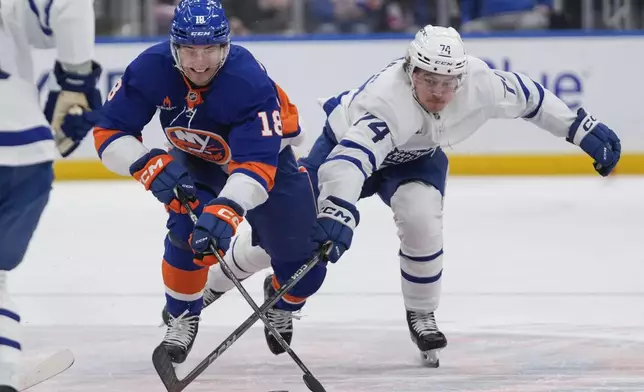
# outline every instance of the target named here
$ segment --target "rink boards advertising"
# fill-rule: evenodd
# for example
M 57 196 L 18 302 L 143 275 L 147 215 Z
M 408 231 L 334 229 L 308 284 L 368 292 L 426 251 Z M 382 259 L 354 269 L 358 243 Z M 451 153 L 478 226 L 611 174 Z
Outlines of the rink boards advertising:
M 575 110 L 582 105 L 596 117 L 614 129 L 622 139 L 623 157 L 617 169 L 617 174 L 644 174 L 644 134 L 640 127 L 640 92 L 644 90 L 644 79 L 640 78 L 640 58 L 644 52 L 644 35 L 631 34 L 582 36 L 574 33 L 568 35 L 464 37 L 468 52 L 483 59 L 493 68 L 524 73 L 550 90 Z M 267 68 L 271 75 L 287 92 L 300 109 L 302 126 L 307 138 L 299 150 L 304 155 L 320 131 L 325 118 L 317 100 L 357 86 L 391 60 L 403 56 L 409 36 L 379 36 L 366 39 L 325 37 L 284 39 L 279 37 L 236 41 L 251 50 Z M 450 157 L 450 172 L 456 175 L 521 175 L 594 174 L 589 158 L 576 147 L 522 120 L 492 120 L 467 141 L 445 149 Z M 104 66 L 100 87 L 104 97 L 120 77 L 128 63 L 147 47 L 159 41 L 153 39 L 145 41 L 134 40 L 98 41 L 95 58 Z M 56 163 L 57 179 L 91 179 L 118 178 L 103 168 L 98 159 L 90 135 L 70 159 Z M 39 85 L 43 91 L 53 58 L 52 51 L 37 51 L 35 64 Z M 153 120 L 143 131 L 145 145 L 159 147 L 168 145 L 157 121 Z

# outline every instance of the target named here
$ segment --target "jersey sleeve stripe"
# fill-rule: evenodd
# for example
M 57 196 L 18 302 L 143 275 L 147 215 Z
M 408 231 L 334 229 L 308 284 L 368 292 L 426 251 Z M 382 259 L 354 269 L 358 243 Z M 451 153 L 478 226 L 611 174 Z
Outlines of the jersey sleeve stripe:
M 238 163 L 233 161 L 229 163 L 229 174 L 240 173 L 247 175 L 256 180 L 268 191 L 272 189 L 274 185 L 277 168 L 271 165 L 259 162 L 250 162 Z
M 15 146 L 20 146 L 34 143 L 46 140 L 53 140 L 53 135 L 50 127 L 40 126 L 29 129 L 18 131 L 0 131 L 0 146 L 4 147 Z
M 529 101 L 530 95 L 530 91 L 525 84 L 522 79 L 517 73 L 513 73 L 517 79 L 521 87 L 526 99 L 526 101 Z
M 119 138 L 128 134 L 122 131 L 116 130 L 105 129 L 100 127 L 95 127 L 93 132 L 95 147 L 98 154 L 99 158 L 101 158 L 104 151 L 113 141 Z
M 358 168 L 363 175 L 365 179 L 369 177 L 368 176 L 362 166 L 362 162 L 358 159 L 350 156 L 344 155 L 337 155 L 327 160 L 326 161 L 326 162 L 330 162 L 336 160 L 341 160 L 349 162 Z
M 280 114 L 283 128 L 282 131 L 284 138 L 290 138 L 298 136 L 300 134 L 301 130 L 299 123 L 299 113 L 297 108 L 291 101 L 283 89 L 275 83 L 278 94 L 278 98 L 280 103 Z
M 344 139 L 339 143 L 342 146 L 353 149 L 356 149 L 364 153 L 367 157 L 372 168 L 376 168 L 376 159 L 374 154 L 372 151 L 358 143 L 350 140 Z
M 534 118 L 538 113 L 542 106 L 545 94 L 542 86 L 538 83 L 533 81 L 533 82 L 537 89 L 539 93 L 539 101 L 537 107 L 529 114 L 524 117 L 526 118 Z
M 301 129 L 298 124 L 297 130 L 287 133 L 283 133 L 283 136 L 281 136 L 285 139 L 289 139 L 294 138 L 300 135 L 301 133 Z
M 37 6 L 34 0 L 29 0 L 29 4 L 30 8 L 37 18 L 39 22 L 40 27 L 42 31 L 45 35 L 50 36 L 53 34 L 53 30 L 49 26 L 50 11 L 54 0 L 49 0 L 44 8 L 45 13 L 45 17 L 43 22 Z
M 238 168 L 240 169 L 236 169 L 234 173 L 235 173 L 243 174 L 251 178 L 261 185 L 263 189 L 264 189 L 269 192 L 267 180 L 255 172 L 242 168 Z

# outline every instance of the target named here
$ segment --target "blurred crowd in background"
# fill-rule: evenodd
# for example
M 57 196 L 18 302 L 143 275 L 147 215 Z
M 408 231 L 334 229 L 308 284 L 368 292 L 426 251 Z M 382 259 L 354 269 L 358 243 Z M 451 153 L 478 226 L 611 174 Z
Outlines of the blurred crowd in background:
M 452 25 L 464 33 L 473 32 L 481 33 L 518 30 L 605 29 L 629 30 L 643 28 L 644 0 L 221 0 L 229 18 L 234 36 L 243 36 L 265 34 L 274 35 L 321 34 L 356 34 L 414 32 L 426 24 Z M 179 0 L 96 0 L 99 35 L 120 36 L 149 36 L 167 34 L 174 9 Z

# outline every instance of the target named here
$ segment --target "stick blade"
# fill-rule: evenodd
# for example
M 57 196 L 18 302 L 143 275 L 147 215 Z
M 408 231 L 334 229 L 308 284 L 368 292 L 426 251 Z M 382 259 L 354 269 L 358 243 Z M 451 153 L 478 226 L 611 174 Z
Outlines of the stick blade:
M 26 390 L 47 380 L 52 378 L 70 368 L 74 364 L 75 360 L 73 353 L 69 350 L 62 350 L 45 359 L 33 368 L 29 370 L 24 374 L 20 375 L 18 381 L 18 390 L 22 391 Z
M 171 360 L 166 348 L 164 346 L 160 345 L 153 351 L 152 360 L 154 366 L 161 380 L 168 392 L 181 392 L 185 387 L 178 378 L 175 371 L 173 363 Z
M 326 392 L 326 391 L 320 382 L 313 376 L 309 374 L 304 374 L 303 376 L 303 380 L 307 387 L 313 392 Z

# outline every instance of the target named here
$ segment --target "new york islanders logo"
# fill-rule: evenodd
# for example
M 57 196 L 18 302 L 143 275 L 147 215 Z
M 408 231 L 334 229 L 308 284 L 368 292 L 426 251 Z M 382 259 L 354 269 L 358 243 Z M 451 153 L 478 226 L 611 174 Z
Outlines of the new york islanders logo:
M 224 139 L 218 134 L 202 130 L 179 127 L 166 127 L 165 132 L 168 140 L 175 146 L 181 150 L 196 156 L 207 161 L 223 165 L 227 164 L 231 158 L 231 151 L 230 147 Z

